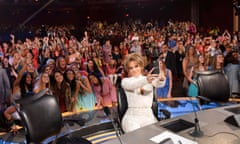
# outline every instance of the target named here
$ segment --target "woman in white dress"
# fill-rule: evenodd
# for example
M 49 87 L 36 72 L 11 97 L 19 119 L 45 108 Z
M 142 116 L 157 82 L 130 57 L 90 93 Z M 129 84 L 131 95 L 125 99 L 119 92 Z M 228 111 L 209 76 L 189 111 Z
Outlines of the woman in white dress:
M 154 115 L 152 109 L 151 110 L 153 99 L 153 87 L 151 83 L 152 82 L 154 78 L 153 76 L 149 74 L 146 76 L 143 75 L 144 62 L 143 58 L 139 54 L 133 53 L 134 54 L 129 54 L 125 59 L 124 65 L 126 70 L 128 74 L 128 77 L 122 79 L 122 80 L 121 84 L 127 96 L 128 108 L 122 119 L 122 128 L 124 132 L 129 132 L 137 129 L 154 123 L 158 121 L 157 120 Z

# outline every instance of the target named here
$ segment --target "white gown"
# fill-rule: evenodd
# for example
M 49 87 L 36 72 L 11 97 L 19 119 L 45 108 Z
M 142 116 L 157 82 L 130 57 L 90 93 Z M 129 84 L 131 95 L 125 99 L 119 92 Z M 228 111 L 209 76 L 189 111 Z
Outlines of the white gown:
M 147 77 L 140 75 L 142 76 L 136 77 L 124 78 L 121 83 L 122 86 L 126 94 L 128 103 L 128 108 L 124 116 L 123 117 L 122 122 L 121 124 L 124 131 L 125 132 L 129 132 L 137 129 L 154 123 L 158 121 L 157 120 L 154 115 L 152 109 L 151 110 L 153 99 L 153 88 L 152 84 L 149 84 L 146 78 Z M 145 89 L 143 93 L 141 93 L 141 89 Z

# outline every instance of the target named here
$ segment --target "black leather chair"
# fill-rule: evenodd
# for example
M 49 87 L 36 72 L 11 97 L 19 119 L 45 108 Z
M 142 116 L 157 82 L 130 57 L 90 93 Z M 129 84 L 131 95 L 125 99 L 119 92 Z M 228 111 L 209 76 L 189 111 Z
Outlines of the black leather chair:
M 27 144 L 38 144 L 45 140 L 46 139 L 52 136 L 56 136 L 57 137 L 52 140 L 56 143 L 60 143 L 64 141 L 65 143 L 66 144 L 75 144 L 80 142 L 83 144 L 90 144 L 92 143 L 80 137 L 74 137 L 70 134 L 63 137 L 59 138 L 57 136 L 60 132 L 63 126 L 65 121 L 62 117 L 62 115 L 58 104 L 54 96 L 50 95 L 44 94 L 46 92 L 45 90 L 37 94 L 24 98 L 17 102 L 18 103 L 20 104 L 20 108 L 19 113 L 21 117 L 22 124 L 25 130 L 26 140 Z M 59 141 L 56 139 L 60 139 Z M 78 141 L 75 140 L 78 139 Z
M 50 95 L 44 95 L 39 98 L 33 99 L 34 98 L 22 100 L 22 103 L 20 103 L 20 114 L 23 125 L 25 129 L 26 135 L 26 139 L 27 143 L 40 143 L 45 139 L 51 136 L 57 135 L 60 131 L 63 125 L 62 124 L 62 118 L 60 110 L 57 102 L 54 96 Z
M 229 101 L 230 93 L 230 89 L 228 81 L 226 75 L 221 71 L 208 71 L 198 72 L 198 71 L 196 72 L 197 76 L 197 84 L 199 92 L 200 103 L 203 104 L 203 103 L 216 102 L 227 102 Z
M 117 87 L 117 94 L 118 108 L 117 106 L 118 112 L 118 117 L 120 120 L 120 122 L 123 117 L 128 107 L 128 104 L 126 95 L 123 88 L 119 85 Z

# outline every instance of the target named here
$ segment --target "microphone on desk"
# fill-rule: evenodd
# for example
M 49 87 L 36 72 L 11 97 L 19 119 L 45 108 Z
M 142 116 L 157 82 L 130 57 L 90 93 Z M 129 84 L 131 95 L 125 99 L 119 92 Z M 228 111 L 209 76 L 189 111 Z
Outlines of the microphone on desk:
M 207 104 L 212 101 L 210 99 L 203 96 L 197 96 L 195 97 L 199 98 L 200 102 L 200 104 Z
M 193 101 L 191 96 L 190 95 L 190 100 L 192 104 L 193 109 L 195 118 L 194 119 L 194 129 L 192 131 L 191 130 L 189 134 L 194 137 L 202 137 L 203 135 L 203 133 L 200 128 L 199 121 L 197 114 L 197 112 L 194 106 Z
M 108 106 L 104 106 L 103 109 L 104 112 L 107 117 L 109 118 L 112 123 L 114 129 L 116 133 L 116 135 L 120 143 L 121 144 L 122 144 L 122 142 L 118 133 L 118 129 L 115 123 L 114 122 L 113 118 L 110 116 L 111 114 L 110 110 Z

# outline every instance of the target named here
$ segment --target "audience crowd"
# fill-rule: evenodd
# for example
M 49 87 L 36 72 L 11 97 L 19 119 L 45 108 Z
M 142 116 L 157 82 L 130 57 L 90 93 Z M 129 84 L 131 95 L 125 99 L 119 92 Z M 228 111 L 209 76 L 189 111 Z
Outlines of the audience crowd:
M 190 22 L 177 22 L 169 21 L 166 26 L 160 26 L 156 23 L 141 23 L 141 21 L 130 21 L 132 22 L 122 24 L 118 23 L 110 24 L 106 22 L 93 22 L 86 27 L 84 32 L 80 35 L 76 35 L 76 28 L 73 26 L 43 26 L 33 31 L 33 36 L 23 40 L 19 39 L 13 34 L 10 35 L 10 41 L 0 43 L 0 62 L 2 69 L 5 69 L 10 85 L 1 89 L 1 108 L 8 106 L 12 102 L 28 96 L 33 93 L 37 93 L 47 88 L 49 89 L 48 93 L 56 97 L 62 112 L 73 111 L 84 109 L 90 110 L 96 107 L 100 108 L 104 106 L 117 104 L 117 86 L 120 82 L 122 78 L 128 76 L 123 66 L 123 59 L 130 53 L 137 53 L 141 55 L 145 58 L 145 68 L 144 73 L 148 72 L 154 67 L 159 66 L 160 73 L 168 79 L 164 88 L 157 88 L 155 93 L 157 97 L 175 97 L 172 95 L 173 87 L 176 82 L 181 82 L 186 95 L 197 95 L 195 94 L 188 94 L 188 88 L 195 81 L 194 74 L 194 70 L 220 70 L 226 73 L 228 77 L 232 94 L 240 93 L 240 57 L 239 53 L 240 37 L 240 32 L 218 31 L 211 31 L 204 33 L 199 32 L 194 23 Z M 5 85 L 3 81 L 0 86 Z

